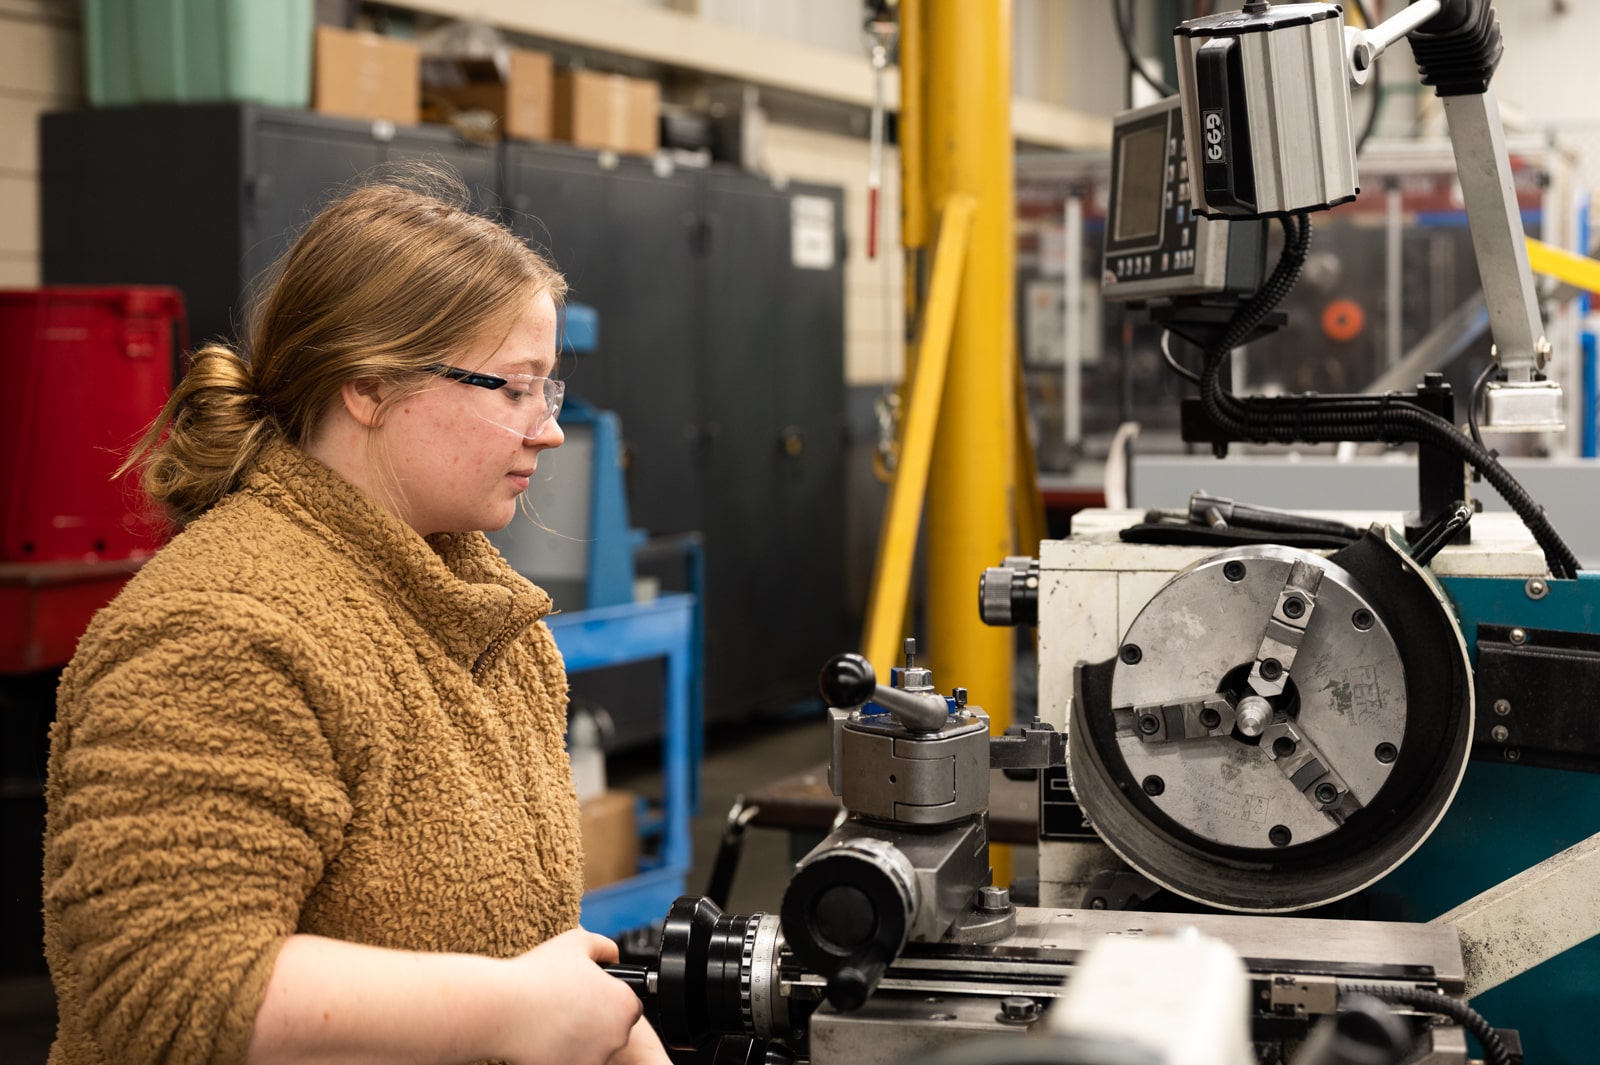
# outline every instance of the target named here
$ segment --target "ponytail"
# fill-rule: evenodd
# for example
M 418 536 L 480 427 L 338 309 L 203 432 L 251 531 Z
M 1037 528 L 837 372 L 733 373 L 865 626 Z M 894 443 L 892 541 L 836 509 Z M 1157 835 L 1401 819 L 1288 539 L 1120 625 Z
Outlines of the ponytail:
M 214 341 L 194 352 L 189 369 L 152 425 L 146 431 L 116 474 L 139 469 L 143 490 L 180 526 L 190 523 L 239 486 L 266 444 L 280 435 L 274 423 L 260 408 L 249 367 L 228 345 Z

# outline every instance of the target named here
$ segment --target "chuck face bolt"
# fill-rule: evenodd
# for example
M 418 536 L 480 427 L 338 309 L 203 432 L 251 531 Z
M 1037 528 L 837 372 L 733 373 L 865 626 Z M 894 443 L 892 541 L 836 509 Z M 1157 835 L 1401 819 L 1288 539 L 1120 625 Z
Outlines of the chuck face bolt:
M 1011 909 L 1008 888 L 990 885 L 979 888 L 978 896 L 978 907 L 981 911 L 989 913 L 1003 913 Z
M 1022 996 L 1007 996 L 1001 1000 L 1001 1012 L 996 1019 L 1009 1024 L 1030 1024 L 1039 1017 L 1038 1003 L 1033 999 Z

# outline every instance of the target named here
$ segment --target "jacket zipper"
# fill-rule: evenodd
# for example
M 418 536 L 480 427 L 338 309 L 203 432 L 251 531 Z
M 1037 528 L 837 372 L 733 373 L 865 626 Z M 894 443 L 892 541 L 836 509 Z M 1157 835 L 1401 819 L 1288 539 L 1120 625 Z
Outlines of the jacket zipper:
M 481 680 L 482 675 L 496 654 L 503 646 L 516 638 L 538 619 L 531 618 L 526 620 L 511 622 L 497 634 L 477 657 L 471 669 L 471 677 L 475 683 Z

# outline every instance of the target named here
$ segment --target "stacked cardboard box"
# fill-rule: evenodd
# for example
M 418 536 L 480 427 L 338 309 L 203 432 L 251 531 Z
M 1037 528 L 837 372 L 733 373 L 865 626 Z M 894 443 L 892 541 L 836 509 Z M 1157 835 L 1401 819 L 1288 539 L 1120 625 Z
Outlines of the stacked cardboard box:
M 643 155 L 655 154 L 659 146 L 660 86 L 654 81 L 585 70 L 571 70 L 558 73 L 555 80 L 554 138 L 582 147 Z
M 420 52 L 415 44 L 376 34 L 319 24 L 315 32 L 314 89 L 313 106 L 318 112 L 411 125 L 420 122 Z
M 660 85 L 651 80 L 579 69 L 556 72 L 550 54 L 524 49 L 504 49 L 494 58 L 431 57 L 424 62 L 416 44 L 366 32 L 319 24 L 315 32 L 314 109 L 331 114 L 414 125 L 421 120 L 453 121 L 464 112 L 484 112 L 495 116 L 489 135 L 531 141 L 559 140 L 585 148 L 651 156 L 659 149 Z
M 493 113 L 499 134 L 507 138 L 542 141 L 552 138 L 554 69 L 550 55 L 525 49 L 507 49 L 502 64 L 490 59 L 429 59 L 423 65 L 424 95 L 430 117 L 449 122 L 455 113 L 473 109 Z

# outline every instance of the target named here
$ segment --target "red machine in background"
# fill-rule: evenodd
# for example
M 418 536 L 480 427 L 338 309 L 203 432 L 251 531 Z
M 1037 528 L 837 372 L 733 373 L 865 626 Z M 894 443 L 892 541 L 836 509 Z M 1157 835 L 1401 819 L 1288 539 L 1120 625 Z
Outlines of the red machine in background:
M 171 287 L 131 286 L 0 291 L 0 536 L 0 674 L 28 673 L 65 664 L 94 612 L 107 603 L 171 532 L 163 517 L 149 507 L 132 478 L 114 481 L 111 476 L 170 396 L 177 356 L 188 349 L 187 327 L 182 295 Z

